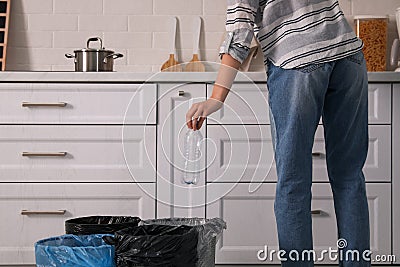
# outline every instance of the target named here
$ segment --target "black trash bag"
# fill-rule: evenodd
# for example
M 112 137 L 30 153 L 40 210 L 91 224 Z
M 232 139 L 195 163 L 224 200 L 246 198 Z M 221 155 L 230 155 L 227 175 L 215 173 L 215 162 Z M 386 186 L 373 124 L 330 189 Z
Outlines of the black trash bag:
M 120 231 L 116 232 L 114 237 L 104 237 L 105 242 L 111 245 L 115 245 L 116 258 L 117 266 L 121 267 L 142 266 L 183 267 L 195 267 L 197 260 L 197 250 L 198 234 L 195 228 L 187 226 L 150 225 L 143 225 L 133 228 L 127 228 Z
M 222 234 L 223 230 L 226 229 L 226 223 L 222 219 L 218 218 L 207 219 L 203 218 L 196 218 L 167 218 L 144 220 L 140 223 L 147 225 L 172 225 L 176 226 L 183 225 L 194 227 L 198 231 L 198 236 L 197 257 L 198 255 L 197 267 L 215 267 L 215 251 L 216 243 L 219 238 Z
M 66 234 L 82 235 L 99 234 L 113 234 L 116 232 L 125 228 L 136 227 L 140 223 L 141 219 L 137 217 L 119 216 L 92 216 L 88 217 L 83 217 L 71 219 L 65 222 L 65 228 Z

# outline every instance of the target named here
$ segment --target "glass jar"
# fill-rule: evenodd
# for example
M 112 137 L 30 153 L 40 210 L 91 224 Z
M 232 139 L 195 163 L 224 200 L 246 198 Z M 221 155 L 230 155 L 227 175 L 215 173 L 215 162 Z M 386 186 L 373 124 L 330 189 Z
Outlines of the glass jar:
M 387 37 L 389 16 L 355 16 L 354 18 L 355 26 L 355 30 L 358 37 L 363 41 L 364 45 L 363 50 L 367 65 L 367 69 L 371 72 L 384 71 L 386 70 L 387 60 Z

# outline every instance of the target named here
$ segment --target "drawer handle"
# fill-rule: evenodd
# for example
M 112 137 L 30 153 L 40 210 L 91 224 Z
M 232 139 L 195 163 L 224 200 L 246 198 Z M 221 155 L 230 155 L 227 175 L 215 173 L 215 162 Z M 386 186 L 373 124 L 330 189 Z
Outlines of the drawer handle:
M 185 95 L 185 91 L 179 91 L 178 94 L 180 96 L 184 96 Z
M 312 157 L 317 158 L 323 158 L 324 157 L 324 153 L 320 152 L 312 152 Z
M 312 209 L 311 214 L 314 215 L 320 216 L 324 214 L 325 213 L 321 210 L 313 210 Z
M 27 102 L 23 102 L 22 105 L 22 107 L 66 107 L 67 105 L 67 103 L 66 102 L 52 103 L 37 103 Z
M 47 211 L 35 211 L 25 210 L 21 210 L 21 215 L 64 215 L 66 212 L 66 210 Z
M 49 152 L 22 152 L 22 156 L 25 157 L 65 157 L 67 154 L 67 152 L 53 152 L 55 153 Z

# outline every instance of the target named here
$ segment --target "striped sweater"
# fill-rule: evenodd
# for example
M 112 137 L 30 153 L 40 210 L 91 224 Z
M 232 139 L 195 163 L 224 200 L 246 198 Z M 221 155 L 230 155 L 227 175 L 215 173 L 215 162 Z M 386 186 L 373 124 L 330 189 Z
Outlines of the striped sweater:
M 349 25 L 339 5 L 337 0 L 228 0 L 226 28 L 228 34 L 220 49 L 220 54 L 228 53 L 241 63 L 248 56 L 250 44 L 255 34 L 261 44 L 265 63 L 269 60 L 275 65 L 287 69 L 301 67 L 307 65 L 327 62 L 343 58 L 356 53 L 362 49 L 363 44 Z

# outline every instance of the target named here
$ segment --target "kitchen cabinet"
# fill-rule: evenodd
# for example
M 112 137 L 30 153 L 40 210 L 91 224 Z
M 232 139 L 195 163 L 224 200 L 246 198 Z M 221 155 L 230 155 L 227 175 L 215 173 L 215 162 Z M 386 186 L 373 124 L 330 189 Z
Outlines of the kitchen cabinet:
M 185 158 L 184 157 L 184 138 L 187 131 L 187 127 L 185 123 L 185 117 L 186 113 L 193 103 L 205 100 L 206 94 L 206 84 L 159 84 L 159 91 L 158 110 L 159 124 L 157 130 L 158 134 L 157 151 L 157 214 L 158 218 L 169 217 L 205 217 L 205 174 L 204 167 L 199 175 L 200 177 L 196 185 L 187 185 L 182 182 Z M 201 166 L 205 166 L 205 143 L 202 149 Z M 202 127 L 201 134 L 205 137 L 205 127 Z
M 260 95 L 260 90 L 253 90 L 253 85 L 236 84 L 231 88 L 244 89 L 239 94 L 242 98 L 236 95 L 226 100 L 233 103 L 226 109 L 216 113 L 207 125 L 207 135 L 209 139 L 207 150 L 207 217 L 212 218 L 217 216 L 226 220 L 228 227 L 217 247 L 216 257 L 219 264 L 272 264 L 278 261 L 264 262 L 257 259 L 257 252 L 267 244 L 269 251 L 278 249 L 278 245 L 273 206 L 277 176 L 275 166 L 269 167 L 273 160 L 272 141 L 268 116 L 268 109 Z M 366 163 L 363 169 L 367 183 L 368 199 L 370 211 L 371 237 L 371 249 L 374 254 L 390 255 L 391 251 L 392 224 L 390 218 L 391 214 L 392 166 L 392 134 L 392 93 L 390 84 L 369 84 L 369 149 Z M 332 195 L 327 174 L 323 126 L 319 125 L 316 132 L 313 150 L 313 197 L 312 208 L 317 212 L 313 217 L 314 247 L 317 253 L 331 246 L 335 248 L 337 239 L 336 224 Z M 261 107 L 265 107 L 264 114 L 258 118 L 251 118 L 246 101 L 262 115 Z M 323 263 L 335 263 L 326 259 Z M 211 86 L 207 91 L 210 96 Z
M 0 182 L 61 182 L 65 183 L 82 182 L 155 182 L 156 176 L 155 167 L 155 146 L 156 134 L 155 127 L 150 127 L 138 125 L 120 126 L 91 126 L 75 125 L 71 126 L 61 125 L 2 125 L 0 129 L 0 150 L 4 152 L 0 156 L 2 164 Z M 40 153 L 55 154 L 52 156 L 44 156 Z M 122 142 L 123 128 L 125 134 Z M 145 136 L 148 141 L 144 142 Z
M 273 204 L 275 197 L 275 184 L 265 183 L 253 191 L 251 183 L 232 184 L 234 183 L 209 183 L 207 187 L 207 202 L 214 200 L 211 204 L 207 205 L 207 218 L 220 217 L 227 222 L 228 228 L 224 231 L 216 249 L 216 263 L 221 264 L 266 264 L 277 263 L 277 259 L 262 261 L 258 259 L 257 252 L 268 247 L 268 251 L 279 250 L 277 237 Z M 390 184 L 378 183 L 374 184 L 367 184 L 367 193 L 370 213 L 371 235 L 371 249 L 374 255 L 380 254 L 389 255 L 391 251 L 391 224 L 389 219 L 391 203 Z M 313 236 L 316 255 L 321 255 L 321 251 L 330 247 L 336 249 L 337 236 L 336 223 L 332 195 L 329 184 L 314 184 L 312 188 L 313 195 L 312 204 L 312 210 L 317 214 L 313 216 Z M 328 258 L 319 263 L 331 263 Z
M 44 238 L 65 234 L 64 225 L 65 220 L 75 217 L 98 215 L 113 215 L 138 216 L 142 218 L 154 218 L 155 208 L 155 200 L 143 191 L 155 194 L 155 184 L 151 183 L 76 183 L 65 184 L 45 183 L 5 183 L 0 186 L 0 209 L 2 213 L 2 218 L 0 222 L 0 264 L 34 264 L 34 242 Z
M 222 108 L 210 116 L 207 121 L 208 124 L 261 124 L 270 124 L 268 101 L 268 92 L 266 84 L 246 83 L 234 83 Z M 208 97 L 211 96 L 213 85 L 208 85 L 207 91 Z
M 64 221 L 70 218 L 94 215 L 115 215 L 136 216 L 149 219 L 156 217 L 156 163 L 157 119 L 156 114 L 157 84 L 137 84 L 74 82 L 66 80 L 62 82 L 36 82 L 0 83 L 0 92 L 8 97 L 0 98 L 0 148 L 2 152 L 0 178 L 0 210 L 4 219 L 0 222 L 0 264 L 34 264 L 34 242 L 47 237 L 64 234 Z
M 375 125 L 369 124 L 369 147 L 366 162 L 363 169 L 364 175 L 367 182 L 391 182 L 391 125 Z M 313 149 L 314 156 L 313 157 L 313 181 L 324 182 L 329 182 L 326 164 L 326 155 L 324 138 L 323 127 L 319 126 L 316 131 Z
M 271 133 L 270 125 L 208 125 L 207 130 L 208 137 L 211 142 L 207 149 L 207 181 L 212 182 L 277 182 L 276 168 L 274 162 Z M 366 163 L 363 169 L 367 182 L 391 182 L 391 127 L 387 125 L 369 125 L 369 149 Z M 318 182 L 329 182 L 327 171 L 325 156 L 326 156 L 323 130 L 323 126 L 318 126 L 315 136 L 313 151 L 315 155 L 313 158 L 313 181 Z
M 113 84 L 69 83 L 0 83 L 0 92 L 8 97 L 0 98 L 0 123 L 5 124 L 81 124 L 86 125 L 101 124 L 105 125 L 112 124 L 156 124 L 156 114 L 154 106 L 156 99 L 156 84 Z M 127 112 L 128 104 L 130 108 Z
M 40 239 L 64 233 L 64 221 L 69 218 L 92 215 L 128 215 L 146 218 L 181 217 L 220 217 L 227 221 L 227 228 L 217 246 L 216 255 L 217 263 L 238 264 L 270 264 L 279 262 L 259 262 L 256 252 L 268 245 L 269 249 L 278 249 L 278 244 L 273 207 L 277 176 L 273 156 L 268 103 L 268 91 L 263 77 L 254 82 L 246 81 L 235 82 L 223 108 L 208 118 L 200 132 L 206 138 L 201 147 L 201 171 L 197 185 L 188 186 L 182 183 L 184 164 L 184 137 L 186 133 L 185 114 L 192 104 L 203 100 L 211 94 L 213 77 L 208 74 L 175 74 L 168 80 L 163 76 L 152 82 L 129 80 L 131 76 L 118 73 L 102 74 L 84 74 L 78 78 L 77 74 L 57 74 L 49 73 L 46 79 L 30 77 L 37 74 L 25 74 L 17 81 L 0 81 L 0 92 L 8 97 L 0 98 L 0 148 L 2 152 L 0 173 L 0 210 L 5 219 L 0 224 L 2 238 L 0 242 L 0 264 L 34 264 L 33 243 Z M 400 85 L 379 81 L 369 84 L 369 117 L 370 147 L 364 171 L 367 183 L 371 228 L 371 247 L 374 253 L 395 254 L 400 261 L 400 212 L 396 205 L 400 200 L 400 149 Z M 313 210 L 318 211 L 313 216 L 314 245 L 317 251 L 336 244 L 336 227 L 331 193 L 326 170 L 323 128 L 320 124 L 315 135 L 313 166 Z M 22 152 L 58 154 L 57 156 L 45 157 Z M 21 215 L 22 209 L 38 213 L 32 215 Z M 184 82 L 194 77 L 195 83 Z M 115 81 L 114 75 L 125 78 Z M 52 214 L 39 214 L 51 210 Z
M 393 143 L 393 147 L 392 151 L 393 157 L 392 171 L 393 175 L 392 185 L 393 191 L 393 205 L 392 209 L 393 227 L 393 253 L 396 257 L 396 263 L 400 265 L 400 210 L 399 206 L 400 200 L 400 139 L 400 84 L 394 84 L 393 87 L 393 129 L 392 133 Z
M 207 182 L 276 182 L 277 178 L 275 165 L 270 126 L 268 125 L 207 125 L 207 136 L 210 141 L 207 147 Z
M 369 87 L 368 96 L 368 112 L 369 124 L 391 124 L 391 109 L 392 105 L 391 96 L 391 84 L 387 83 L 383 84 L 379 83 L 370 83 L 368 87 Z

